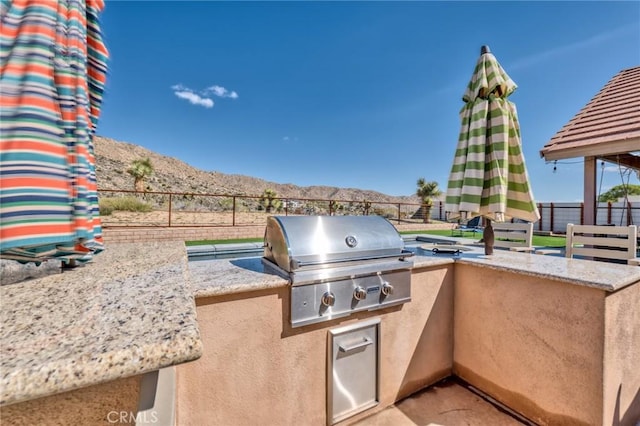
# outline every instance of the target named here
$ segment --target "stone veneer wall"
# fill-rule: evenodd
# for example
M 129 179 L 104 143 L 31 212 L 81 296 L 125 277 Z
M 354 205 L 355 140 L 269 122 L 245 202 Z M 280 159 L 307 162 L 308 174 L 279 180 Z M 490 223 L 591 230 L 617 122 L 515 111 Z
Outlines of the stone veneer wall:
M 174 227 L 130 228 L 107 228 L 103 229 L 103 236 L 106 243 L 150 242 L 157 241 L 185 241 L 231 239 L 246 238 L 263 238 L 265 226 L 259 225 L 246 226 L 208 227 L 196 227 L 192 228 Z M 391 222 L 399 231 L 418 231 L 428 229 L 451 229 L 453 225 L 449 223 L 444 223 L 426 224 L 422 223 L 398 224 Z

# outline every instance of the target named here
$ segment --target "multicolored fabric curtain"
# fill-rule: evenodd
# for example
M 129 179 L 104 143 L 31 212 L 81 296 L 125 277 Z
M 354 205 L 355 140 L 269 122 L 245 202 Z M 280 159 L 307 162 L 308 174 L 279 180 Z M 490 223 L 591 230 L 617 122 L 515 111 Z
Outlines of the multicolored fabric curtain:
M 506 98 L 518 88 L 488 49 L 479 58 L 472 77 L 463 96 L 464 105 L 460 112 L 461 126 L 458 143 L 448 182 L 445 204 L 448 219 L 460 218 L 465 219 L 480 216 L 503 223 L 507 218 L 517 218 L 533 222 L 537 221 L 540 217 L 530 186 L 521 145 L 520 129 L 515 105 Z
M 104 0 L 0 0 L 0 41 L 0 257 L 37 262 L 56 257 L 85 260 L 103 248 L 96 183 L 94 150 L 92 138 L 95 131 L 106 79 L 108 54 L 101 36 L 98 17 L 104 6 Z

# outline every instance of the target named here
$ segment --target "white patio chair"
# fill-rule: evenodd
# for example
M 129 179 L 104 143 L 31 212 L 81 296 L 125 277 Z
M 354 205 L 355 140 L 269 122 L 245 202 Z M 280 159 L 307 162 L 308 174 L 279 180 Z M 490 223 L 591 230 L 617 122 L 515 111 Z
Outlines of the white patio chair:
M 626 227 L 622 226 L 594 225 L 581 225 L 567 224 L 566 257 L 571 258 L 575 256 L 581 256 L 593 258 L 596 260 L 612 260 L 625 261 L 629 264 L 634 265 L 640 265 L 640 259 L 636 257 L 637 249 L 637 226 L 631 225 Z
M 533 252 L 534 248 L 532 247 L 533 227 L 533 223 L 512 223 L 506 222 L 502 223 L 492 222 L 492 227 L 494 231 L 494 247 L 499 248 L 506 248 L 512 251 L 525 252 Z
M 533 231 L 533 223 L 514 223 L 506 222 L 502 223 L 492 222 L 492 227 L 494 234 L 494 248 L 510 249 L 510 251 L 525 252 L 533 252 L 536 250 L 532 245 Z M 470 245 L 484 246 L 484 240 L 479 241 Z

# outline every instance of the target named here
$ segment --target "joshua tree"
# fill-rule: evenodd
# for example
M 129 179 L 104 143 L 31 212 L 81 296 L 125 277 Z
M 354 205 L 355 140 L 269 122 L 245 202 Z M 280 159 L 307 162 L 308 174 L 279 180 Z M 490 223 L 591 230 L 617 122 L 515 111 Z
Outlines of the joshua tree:
M 276 198 L 277 194 L 274 190 L 270 189 L 265 189 L 262 195 L 261 199 L 261 203 L 264 207 L 267 213 L 272 213 L 273 209 L 278 210 L 282 207 L 282 201 Z
M 364 215 L 369 215 L 369 211 L 371 207 L 371 202 L 366 200 L 363 200 L 362 204 L 363 212 Z
M 345 207 L 339 202 L 334 200 L 330 200 L 329 205 L 329 209 L 332 214 L 336 214 L 336 213 L 344 211 Z
M 131 166 L 127 171 L 134 179 L 134 188 L 136 191 L 143 192 L 145 189 L 145 179 L 152 175 L 154 170 L 153 166 L 149 158 L 135 160 L 132 162 Z
M 423 205 L 424 215 L 424 223 L 429 223 L 430 221 L 431 210 L 433 203 L 432 197 L 439 197 L 442 193 L 438 188 L 438 183 L 434 181 L 428 182 L 423 178 L 419 178 L 417 181 L 417 187 L 416 195 L 420 197 L 422 201 Z

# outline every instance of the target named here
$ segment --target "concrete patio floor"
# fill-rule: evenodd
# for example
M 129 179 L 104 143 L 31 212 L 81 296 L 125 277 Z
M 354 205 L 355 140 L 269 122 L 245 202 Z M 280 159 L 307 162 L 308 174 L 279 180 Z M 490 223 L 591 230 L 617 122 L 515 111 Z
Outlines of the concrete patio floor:
M 448 426 L 471 425 L 511 426 L 534 425 L 525 419 L 518 419 L 470 390 L 465 384 L 453 378 L 449 378 L 425 389 L 400 401 L 394 405 L 376 414 L 361 420 L 354 425 L 359 426 Z

